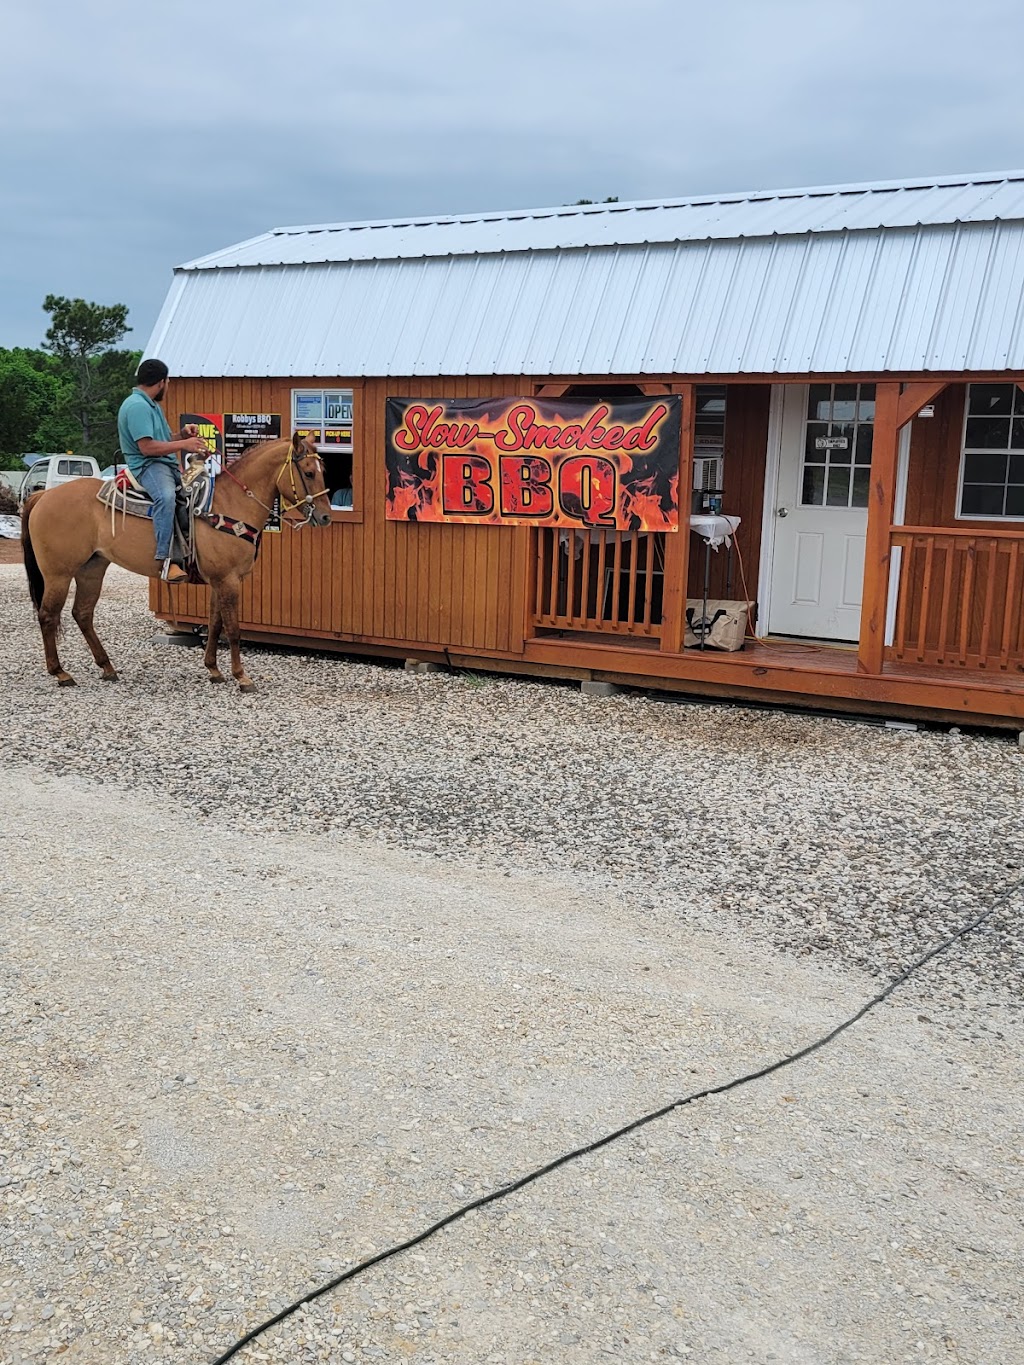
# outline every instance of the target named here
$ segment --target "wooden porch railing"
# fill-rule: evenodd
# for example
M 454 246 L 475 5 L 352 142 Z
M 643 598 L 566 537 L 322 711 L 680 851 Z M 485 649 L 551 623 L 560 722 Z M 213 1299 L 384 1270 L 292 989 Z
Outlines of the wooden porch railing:
M 977 531 L 966 528 L 902 527 L 891 527 L 891 545 L 901 551 L 893 644 L 888 653 L 893 660 L 954 667 L 1009 671 L 1024 670 L 1024 531 Z
M 534 624 L 537 628 L 596 632 L 656 639 L 660 636 L 664 582 L 665 534 L 607 530 L 563 530 L 544 528 L 537 532 L 537 562 Z

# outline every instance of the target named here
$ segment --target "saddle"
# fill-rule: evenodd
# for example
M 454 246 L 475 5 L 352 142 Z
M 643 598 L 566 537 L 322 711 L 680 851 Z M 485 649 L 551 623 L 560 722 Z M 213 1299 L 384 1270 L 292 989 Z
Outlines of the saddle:
M 195 552 L 195 523 L 197 519 L 209 519 L 214 491 L 214 476 L 203 460 L 190 465 L 177 492 L 175 512 L 175 533 L 172 558 L 181 562 L 187 570 L 190 582 L 199 584 L 204 581 L 198 570 Z M 96 498 L 111 511 L 112 526 L 118 516 L 133 516 L 152 519 L 153 501 L 128 468 L 124 466 L 113 480 L 105 480 Z

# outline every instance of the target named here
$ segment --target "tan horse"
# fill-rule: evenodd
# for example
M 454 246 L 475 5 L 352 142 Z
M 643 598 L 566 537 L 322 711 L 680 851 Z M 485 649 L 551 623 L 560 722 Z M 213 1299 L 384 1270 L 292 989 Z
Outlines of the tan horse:
M 47 670 L 61 686 L 74 685 L 74 679 L 63 669 L 56 649 L 61 615 L 73 578 L 77 584 L 72 614 L 107 682 L 119 678 L 94 628 L 93 615 L 110 562 L 143 576 L 159 578 L 161 563 L 154 558 L 155 534 L 150 519 L 116 514 L 97 500 L 100 481 L 83 477 L 29 497 L 22 511 L 22 540 L 29 587 L 42 632 Z M 271 513 L 275 493 L 281 493 L 283 511 L 301 510 L 307 523 L 323 526 L 330 522 L 322 462 L 310 440 L 297 435 L 292 438 L 253 446 L 216 478 L 211 514 L 261 533 Z M 211 589 L 210 629 L 204 659 L 212 683 L 225 682 L 217 666 L 217 650 L 222 628 L 231 647 L 231 673 L 243 692 L 255 689 L 242 664 L 239 645 L 238 601 L 241 580 L 253 571 L 257 547 L 253 541 L 200 520 L 196 526 L 196 552 L 199 571 Z

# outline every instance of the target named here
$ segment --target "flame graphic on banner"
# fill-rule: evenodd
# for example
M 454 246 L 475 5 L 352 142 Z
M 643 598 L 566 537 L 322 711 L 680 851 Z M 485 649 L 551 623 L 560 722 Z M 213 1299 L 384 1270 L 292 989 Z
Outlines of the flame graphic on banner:
M 654 475 L 624 483 L 622 498 L 622 507 L 629 524 L 625 529 L 633 530 L 664 531 L 677 528 L 678 522 L 678 474 L 676 470 L 669 480 L 667 487 L 659 488 L 659 479 Z
M 387 496 L 388 518 L 414 521 L 438 519 L 430 515 L 434 497 L 434 482 L 437 477 L 438 459 L 434 452 L 422 452 L 409 468 L 395 468 L 390 458 L 390 442 L 387 463 L 388 481 Z

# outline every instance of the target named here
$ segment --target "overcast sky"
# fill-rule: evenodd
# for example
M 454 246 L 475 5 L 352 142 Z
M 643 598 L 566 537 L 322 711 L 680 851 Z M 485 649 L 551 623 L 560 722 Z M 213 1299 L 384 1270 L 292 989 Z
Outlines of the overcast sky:
M 1024 5 L 1014 0 L 664 0 L 524 0 L 504 5 L 472 0 L 172 0 L 149 6 L 117 0 L 0 0 L 0 128 L 0 346 L 40 344 L 47 324 L 40 305 L 48 292 L 129 306 L 133 345 L 144 347 L 169 284 L 173 266 L 276 226 L 555 205 L 586 198 L 654 199 L 706 192 L 801 186 L 1024 167 L 1024 112 L 1018 68 L 1024 45 Z

